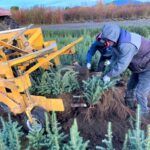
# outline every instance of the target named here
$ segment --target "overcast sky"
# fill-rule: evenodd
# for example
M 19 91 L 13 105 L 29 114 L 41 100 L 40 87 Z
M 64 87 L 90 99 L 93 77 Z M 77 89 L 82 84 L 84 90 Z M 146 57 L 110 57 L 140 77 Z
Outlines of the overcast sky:
M 24 8 L 31 7 L 37 5 L 47 6 L 58 7 L 62 6 L 63 7 L 69 6 L 73 6 L 75 2 L 77 5 L 84 4 L 82 5 L 94 2 L 96 3 L 97 0 L 0 0 L 0 7 L 9 8 L 12 6 L 18 6 Z M 103 0 L 107 3 L 112 1 L 114 0 Z M 150 1 L 150 0 L 138 0 L 141 1 Z

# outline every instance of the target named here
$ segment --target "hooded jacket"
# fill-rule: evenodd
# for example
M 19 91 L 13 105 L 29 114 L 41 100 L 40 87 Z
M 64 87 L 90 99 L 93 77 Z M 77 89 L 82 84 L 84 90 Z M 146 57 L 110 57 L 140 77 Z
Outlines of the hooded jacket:
M 96 36 L 96 40 L 93 42 L 88 51 L 86 57 L 86 63 L 91 63 L 92 58 L 97 51 L 99 51 L 102 57 L 103 56 L 107 58 L 108 56 L 109 60 L 112 55 L 112 49 L 114 48 L 110 47 L 105 48 L 107 47 L 103 44 L 105 43 L 102 43 L 100 39 L 101 39 L 101 33 Z
M 103 27 L 102 32 L 102 38 L 105 38 L 112 41 L 116 43 L 116 51 L 113 52 L 112 57 L 112 63 L 115 64 L 107 74 L 110 77 L 114 77 L 119 75 L 129 67 L 131 71 L 135 72 L 133 73 L 138 73 L 150 70 L 150 40 L 146 39 L 143 37 L 135 33 L 129 32 L 125 30 L 120 28 L 118 25 L 114 24 L 107 24 Z

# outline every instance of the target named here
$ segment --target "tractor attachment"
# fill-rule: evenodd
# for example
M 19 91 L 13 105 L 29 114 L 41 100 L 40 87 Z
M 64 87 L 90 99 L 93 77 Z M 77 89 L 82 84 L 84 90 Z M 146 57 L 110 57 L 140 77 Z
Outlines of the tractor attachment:
M 59 50 L 58 50 L 57 46 L 56 41 L 44 41 L 41 29 L 37 28 L 30 29 L 30 26 L 26 28 L 21 28 L 12 30 L 2 31 L 0 33 L 0 91 L 0 102 L 6 105 L 12 113 L 16 115 L 25 113 L 28 118 L 26 124 L 29 129 L 32 129 L 31 126 L 34 123 L 40 125 L 40 130 L 43 124 L 40 122 L 41 114 L 39 114 L 40 118 L 32 112 L 36 112 L 35 108 L 40 108 L 41 110 L 48 111 L 64 111 L 64 107 L 62 99 L 54 99 L 48 98 L 41 96 L 37 96 L 31 95 L 28 89 L 31 85 L 30 74 L 36 70 L 40 67 L 47 69 L 55 64 L 55 65 L 59 65 L 60 61 L 59 57 L 62 55 L 75 53 L 75 45 L 84 39 L 82 37 L 71 43 Z

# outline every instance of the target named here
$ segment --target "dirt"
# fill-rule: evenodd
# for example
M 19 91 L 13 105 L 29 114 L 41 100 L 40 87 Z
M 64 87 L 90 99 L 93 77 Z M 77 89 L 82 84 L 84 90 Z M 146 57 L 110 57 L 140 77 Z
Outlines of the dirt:
M 114 102 L 110 101 L 109 102 L 108 106 L 106 106 L 106 102 L 103 101 L 104 99 L 109 97 L 103 97 L 103 98 L 98 105 L 96 105 L 92 108 L 77 108 L 75 109 L 70 107 L 69 112 L 68 109 L 68 103 L 71 103 L 73 100 L 73 96 L 71 99 L 70 95 L 63 95 L 64 101 L 66 101 L 68 102 L 66 106 L 65 104 L 66 111 L 58 115 L 58 118 L 61 123 L 62 127 L 65 132 L 69 132 L 69 130 L 73 122 L 74 118 L 76 118 L 78 123 L 79 130 L 81 134 L 81 136 L 83 136 L 85 140 L 89 140 L 91 141 L 90 146 L 91 149 L 100 143 L 101 140 L 104 139 L 105 133 L 106 135 L 108 121 L 111 121 L 113 124 L 113 128 L 115 128 L 114 132 L 113 133 L 115 138 L 117 138 L 117 137 L 123 141 L 123 136 L 121 139 L 120 136 L 124 135 L 121 133 L 119 137 L 117 132 L 118 131 L 120 131 L 116 129 L 116 125 L 120 130 L 123 127 L 125 131 L 127 131 L 127 130 L 129 126 L 127 125 L 127 128 L 124 128 L 124 125 L 125 125 L 128 123 L 126 123 L 122 126 L 122 122 L 121 121 L 117 119 L 121 117 L 115 114 L 117 114 L 116 111 L 110 111 L 109 108 L 113 109 L 112 108 L 110 104 Z M 121 128 L 117 126 L 121 126 Z M 116 134 L 117 136 L 114 135 Z
M 61 96 L 63 99 L 65 107 L 66 108 L 64 112 L 58 114 L 58 119 L 61 124 L 63 128 L 64 132 L 69 133 L 70 128 L 72 125 L 74 118 L 78 119 L 77 120 L 80 134 L 84 139 L 85 140 L 90 140 L 89 148 L 87 149 L 93 150 L 98 145 L 103 145 L 102 141 L 105 137 L 107 130 L 108 122 L 112 122 L 113 139 L 113 143 L 116 150 L 120 150 L 122 148 L 125 136 L 125 133 L 127 133 L 129 128 L 132 128 L 132 126 L 135 122 L 134 123 L 135 115 L 135 111 L 133 111 L 126 106 L 125 106 L 124 102 L 124 98 L 125 86 L 123 85 L 121 86 L 117 86 L 110 90 L 105 93 L 100 100 L 99 103 L 92 107 L 82 108 L 72 108 L 71 105 L 75 101 L 72 94 L 64 94 Z M 150 123 L 150 121 L 142 119 L 142 129 L 146 129 L 147 124 Z M 83 79 L 84 77 L 87 78 L 87 74 L 80 73 L 79 76 Z M 80 102 L 83 102 L 83 99 L 81 97 Z
M 70 30 L 85 29 L 89 29 L 100 28 L 106 23 L 116 23 L 122 26 L 146 26 L 150 24 L 150 19 L 146 18 L 146 19 L 128 20 L 119 21 L 115 20 L 117 21 L 114 20 L 102 22 L 95 22 L 91 21 L 82 23 L 70 23 L 62 24 L 46 25 L 42 25 L 42 29 L 45 30 Z
M 116 150 L 120 150 L 122 148 L 125 136 L 129 128 L 132 128 L 132 123 L 134 124 L 135 115 L 135 111 L 133 111 L 126 106 L 125 107 L 124 101 L 124 97 L 125 87 L 126 86 L 122 85 L 121 86 L 117 86 L 106 92 L 99 101 L 100 102 L 92 107 L 80 108 L 75 108 L 71 107 L 72 103 L 75 103 L 76 101 L 73 97 L 73 95 L 82 95 L 81 90 L 77 91 L 74 93 L 70 93 L 62 94 L 61 96 L 63 100 L 65 108 L 65 111 L 61 113 L 58 113 L 58 120 L 60 123 L 64 132 L 68 134 L 75 117 L 77 120 L 78 126 L 80 134 L 84 139 L 85 140 L 90 140 L 89 146 L 88 148 L 89 150 L 93 150 L 95 149 L 97 145 L 103 145 L 102 141 L 105 137 L 107 130 L 108 122 L 112 122 L 113 140 L 113 144 Z M 82 80 L 86 79 L 90 76 L 97 73 L 90 73 L 86 70 L 82 69 L 79 65 L 77 68 L 76 66 L 76 72 L 78 69 L 79 73 L 78 79 L 81 84 Z M 142 129 L 146 129 L 147 124 L 150 124 L 150 120 L 146 120 L 142 119 Z M 82 97 L 77 101 L 81 102 L 84 102 L 83 98 Z M 2 114 L 1 112 L 1 115 L 5 117 L 6 113 Z
M 87 149 L 94 149 L 98 145 L 102 145 L 102 141 L 105 137 L 105 135 L 107 132 L 108 121 L 112 123 L 113 139 L 113 143 L 116 150 L 120 150 L 122 148 L 124 140 L 125 134 L 129 130 L 127 129 L 132 128 L 132 123 L 134 124 L 135 123 L 133 119 L 131 119 L 131 115 L 135 120 L 135 112 L 131 110 L 127 107 L 124 104 L 123 96 L 124 90 L 124 88 L 116 87 L 114 89 L 107 91 L 98 104 L 93 107 L 89 108 L 72 108 L 71 109 L 70 104 L 74 101 L 72 96 L 69 94 L 65 94 L 61 97 L 64 99 L 65 108 L 66 108 L 65 112 L 61 113 L 58 114 L 58 119 L 62 126 L 63 130 L 65 133 L 69 133 L 70 128 L 72 125 L 74 118 L 78 119 L 77 120 L 80 134 L 84 139 L 85 140 L 90 140 L 89 148 Z M 146 129 L 147 124 L 150 123 L 150 121 L 148 121 L 142 120 L 142 129 Z

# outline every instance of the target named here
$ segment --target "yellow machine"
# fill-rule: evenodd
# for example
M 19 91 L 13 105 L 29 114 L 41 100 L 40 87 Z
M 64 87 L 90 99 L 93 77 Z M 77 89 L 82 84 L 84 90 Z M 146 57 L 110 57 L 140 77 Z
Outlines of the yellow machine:
M 30 27 L 11 30 L 3 31 L 0 32 L 0 102 L 6 105 L 14 115 L 25 113 L 28 119 L 28 124 L 39 123 L 39 121 L 34 114 L 33 116 L 32 111 L 37 107 L 39 107 L 46 111 L 64 111 L 64 107 L 62 99 L 49 99 L 42 96 L 38 96 L 30 95 L 28 88 L 31 86 L 30 73 L 34 71 L 40 67 L 46 69 L 51 66 L 55 63 L 56 66 L 60 64 L 59 56 L 66 54 L 74 54 L 75 50 L 74 46 L 78 43 L 83 39 L 82 37 L 73 42 L 59 50 L 58 51 L 56 41 L 44 41 L 41 29 L 37 28 L 30 29 L 31 25 Z

